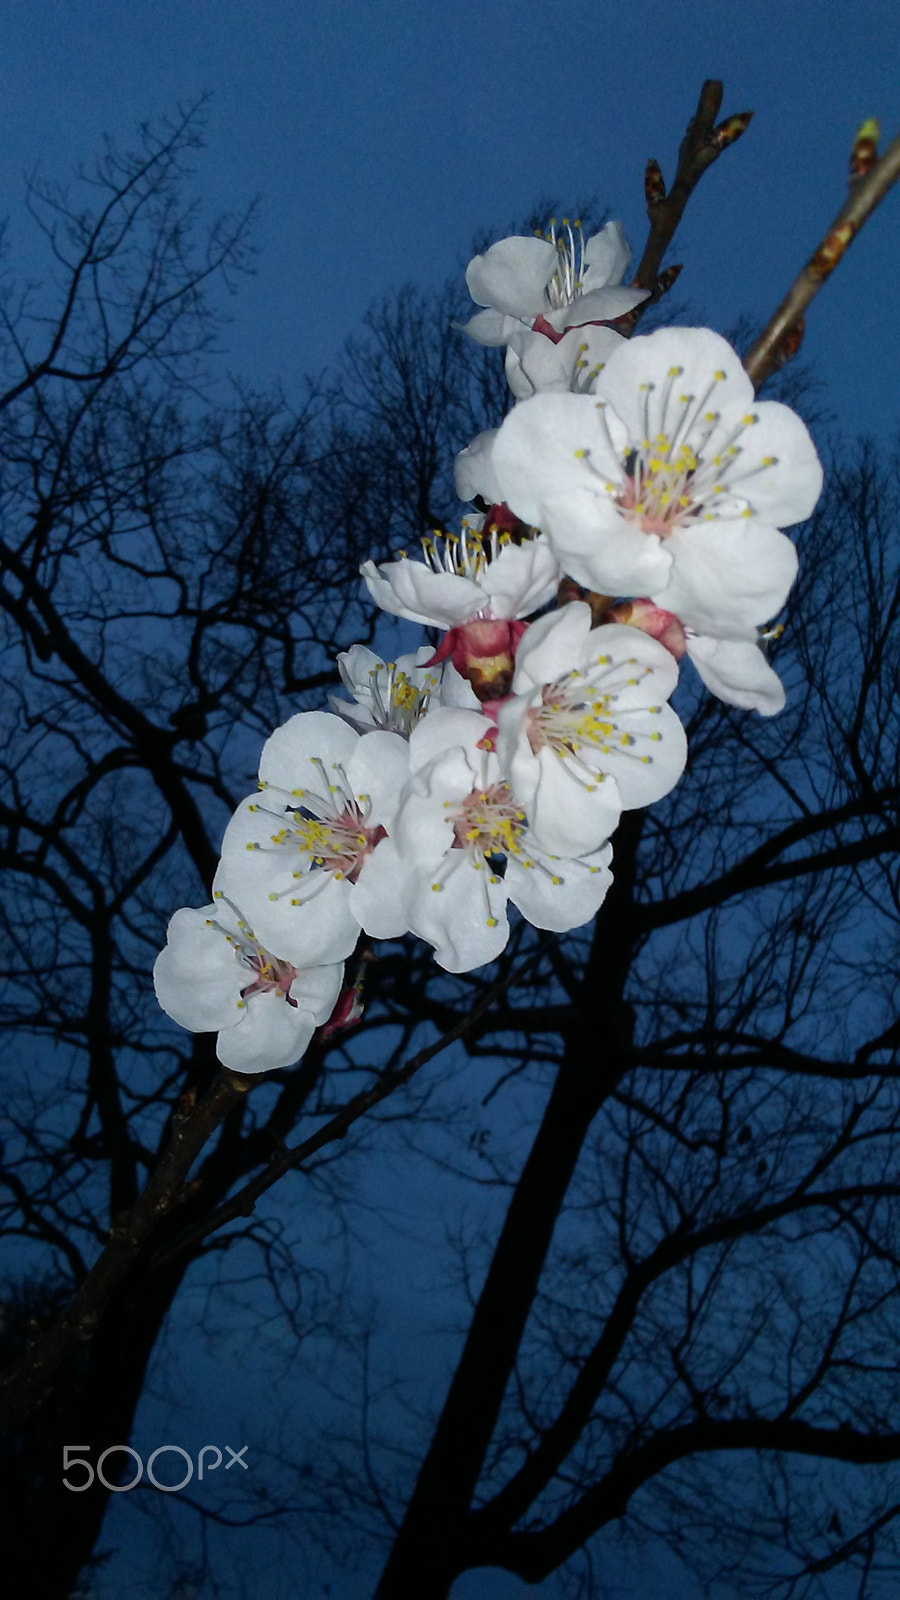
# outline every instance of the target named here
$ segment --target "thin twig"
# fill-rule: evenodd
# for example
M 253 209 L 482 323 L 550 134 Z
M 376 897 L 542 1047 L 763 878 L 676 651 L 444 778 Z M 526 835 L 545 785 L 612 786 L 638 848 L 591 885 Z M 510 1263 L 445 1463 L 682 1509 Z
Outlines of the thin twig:
M 550 940 L 548 935 L 521 964 L 496 981 L 460 1021 L 433 1043 L 420 1051 L 399 1069 L 382 1077 L 375 1083 L 352 1098 L 327 1122 L 297 1145 L 276 1149 L 266 1169 L 202 1221 L 187 1229 L 150 1259 L 149 1270 L 155 1272 L 236 1217 L 252 1215 L 257 1199 L 290 1170 L 295 1169 L 323 1147 L 344 1137 L 351 1126 L 376 1105 L 413 1078 L 421 1068 L 465 1034 L 493 1004 L 495 1000 L 541 956 Z
M 858 182 L 817 248 L 744 359 L 743 366 L 757 389 L 783 363 L 785 341 L 789 339 L 807 307 L 841 259 L 852 240 L 900 175 L 900 134 L 898 134 L 881 157 Z
M 671 267 L 660 273 L 662 260 L 679 224 L 689 197 L 705 172 L 746 129 L 753 112 L 741 112 L 716 123 L 722 100 L 723 86 L 720 80 L 706 80 L 702 86 L 696 111 L 688 126 L 681 144 L 675 178 L 667 191 L 660 166 L 654 159 L 648 162 L 645 171 L 645 193 L 650 230 L 643 254 L 633 280 L 634 285 L 651 290 L 650 297 L 618 323 L 630 322 L 627 332 L 632 331 L 642 313 L 672 286 L 681 268 Z

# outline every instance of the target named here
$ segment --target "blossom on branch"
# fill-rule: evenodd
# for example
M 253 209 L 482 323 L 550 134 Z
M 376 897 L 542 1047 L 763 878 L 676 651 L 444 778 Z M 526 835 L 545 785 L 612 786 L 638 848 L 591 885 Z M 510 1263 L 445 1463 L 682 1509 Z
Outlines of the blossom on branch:
M 387 663 L 366 646 L 357 643 L 336 657 L 342 684 L 353 697 L 353 704 L 333 695 L 328 697 L 332 711 L 362 733 L 377 729 L 397 733 L 407 739 L 439 688 L 442 675 L 424 665 L 432 653 L 426 645 L 414 653 L 399 656 L 396 661 Z
M 710 330 L 674 328 L 635 338 L 616 351 L 587 394 L 544 394 L 522 402 L 503 420 L 489 457 L 501 493 L 514 513 L 545 533 L 566 572 L 589 589 L 614 596 L 646 595 L 698 634 L 742 639 L 780 610 L 797 570 L 796 552 L 779 528 L 810 516 L 822 486 L 822 470 L 809 434 L 795 412 L 776 402 L 755 402 L 751 384 L 731 346 Z
M 608 222 L 601 231 L 585 242 L 580 222 L 564 219 L 560 229 L 553 218 L 546 236 L 513 236 L 500 240 L 470 262 L 465 277 L 473 301 L 483 308 L 462 329 L 477 342 L 490 346 L 507 345 L 523 324 L 553 340 L 570 328 L 616 320 L 646 298 L 649 291 L 620 285 L 632 255 L 619 222 Z
M 678 669 L 671 653 L 644 632 L 614 624 L 593 628 L 588 604 L 576 600 L 534 622 L 519 647 L 512 696 L 497 708 L 497 752 L 502 768 L 529 817 L 532 839 L 544 849 L 577 856 L 598 848 L 614 831 L 622 810 L 648 805 L 668 793 L 680 778 L 688 754 L 684 730 L 675 712 L 665 703 L 678 683 Z
M 378 564 L 367 560 L 360 569 L 372 598 L 386 612 L 426 625 L 448 630 L 475 619 L 507 620 L 521 618 L 541 608 L 554 595 L 561 571 L 548 541 L 531 531 L 516 544 L 508 532 L 478 525 L 482 519 L 465 518 L 459 535 L 435 533 L 421 541 L 423 560 L 412 560 L 402 551 L 397 560 Z
M 547 541 L 529 529 L 521 528 L 516 537 L 492 523 L 483 528 L 464 518 L 461 535 L 436 535 L 422 541 L 424 562 L 410 561 L 404 554 L 397 561 L 376 566 L 375 562 L 364 562 L 361 571 L 371 595 L 386 612 L 447 630 L 447 636 L 428 664 L 449 661 L 461 677 L 469 681 L 479 699 L 491 701 L 509 692 L 516 646 L 525 626 L 521 619 L 546 604 L 556 591 L 561 571 Z
M 561 932 L 580 926 L 594 917 L 612 881 L 609 844 L 564 861 L 536 844 L 522 806 L 514 795 L 485 734 L 485 718 L 478 713 L 440 709 L 418 726 L 410 740 L 412 779 L 394 825 L 397 853 L 404 876 L 404 901 L 410 929 L 433 946 L 437 963 L 451 972 L 466 972 L 498 957 L 508 941 L 507 901 L 511 901 L 534 926 Z
M 200 909 L 180 908 L 169 921 L 166 946 L 157 958 L 153 973 L 155 991 L 162 1009 L 178 1023 L 193 1032 L 217 1031 L 216 1053 L 223 1066 L 244 1074 L 264 1072 L 291 1065 L 302 1057 L 317 1025 L 328 1021 L 340 994 L 344 962 L 299 968 L 267 951 L 235 905 L 219 894 L 215 903 Z
M 340 961 L 352 952 L 361 928 L 375 937 L 394 937 L 406 931 L 392 866 L 381 856 L 408 772 L 408 743 L 396 733 L 377 730 L 361 736 L 339 717 L 317 711 L 297 714 L 272 734 L 264 746 L 259 769 L 261 794 L 244 800 L 227 826 L 214 887 L 247 908 L 260 937 L 296 965 Z

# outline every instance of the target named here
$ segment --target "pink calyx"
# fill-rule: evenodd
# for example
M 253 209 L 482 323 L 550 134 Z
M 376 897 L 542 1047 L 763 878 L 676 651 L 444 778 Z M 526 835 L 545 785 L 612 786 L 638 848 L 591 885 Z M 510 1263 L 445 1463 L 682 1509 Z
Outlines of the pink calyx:
M 343 1031 L 355 1025 L 365 1012 L 362 997 L 362 984 L 357 984 L 352 987 L 345 988 L 341 993 L 330 1017 L 320 1030 L 322 1039 L 326 1039 L 338 1032 Z
M 448 630 L 440 645 L 425 666 L 432 666 L 449 659 L 460 675 L 470 682 L 477 698 L 483 703 L 501 700 L 509 694 L 514 671 L 515 654 L 520 640 L 528 625 L 523 619 L 506 620 L 479 618 Z
M 686 635 L 684 627 L 676 615 L 655 605 L 647 598 L 621 601 L 612 607 L 602 621 L 623 624 L 637 627 L 658 641 L 679 661 L 686 652 Z

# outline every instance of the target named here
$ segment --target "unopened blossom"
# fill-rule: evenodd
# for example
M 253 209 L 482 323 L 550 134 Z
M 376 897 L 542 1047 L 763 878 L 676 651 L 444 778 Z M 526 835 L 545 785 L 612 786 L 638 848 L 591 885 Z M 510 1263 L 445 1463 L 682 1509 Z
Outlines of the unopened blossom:
M 468 971 L 498 957 L 508 939 L 507 901 L 511 901 L 534 926 L 563 932 L 588 922 L 602 903 L 611 881 L 609 844 L 574 859 L 561 859 L 536 845 L 521 804 L 514 795 L 485 734 L 485 717 L 462 710 L 438 710 L 420 724 L 410 739 L 412 780 L 396 820 L 395 841 L 404 881 L 403 894 L 410 929 L 433 946 L 438 965 L 452 972 Z
M 677 684 L 678 670 L 671 653 L 643 632 L 613 623 L 593 629 L 589 605 L 577 600 L 535 621 L 519 648 L 512 696 L 497 708 L 497 754 L 502 768 L 528 815 L 532 839 L 546 849 L 574 856 L 599 848 L 615 829 L 622 810 L 651 804 L 670 791 L 683 773 L 687 751 L 685 733 L 677 716 L 666 702 Z
M 710 330 L 672 328 L 633 339 L 615 352 L 588 394 L 544 394 L 522 402 L 506 418 L 491 449 L 491 467 L 506 502 L 517 515 L 545 532 L 565 571 L 588 588 L 608 595 L 645 595 L 698 634 L 740 638 L 779 612 L 798 568 L 794 547 L 779 529 L 810 516 L 822 486 L 822 470 L 807 429 L 792 410 L 776 402 L 758 402 L 736 354 L 726 342 Z
M 632 255 L 619 222 L 611 222 L 585 242 L 580 222 L 569 223 L 566 218 L 558 229 L 554 218 L 546 235 L 507 237 L 471 260 L 465 278 L 473 301 L 483 308 L 462 329 L 478 342 L 492 347 L 508 344 L 524 324 L 552 340 L 561 337 L 568 328 L 618 319 L 647 297 L 648 291 L 620 285 Z
M 381 847 L 390 831 L 408 771 L 408 744 L 396 733 L 377 730 L 361 736 L 338 716 L 322 712 L 299 713 L 271 735 L 261 752 L 260 793 L 243 801 L 227 827 L 214 887 L 246 908 L 261 939 L 297 965 L 338 961 L 351 953 L 362 928 L 375 937 L 392 937 L 406 931 L 392 866 L 381 858 Z
M 237 907 L 220 895 L 214 903 L 200 909 L 183 908 L 175 912 L 168 926 L 167 943 L 154 965 L 154 986 L 160 1005 L 171 1018 L 192 1032 L 217 1032 L 217 1058 L 229 1069 L 246 1074 L 264 1072 L 291 1065 L 302 1057 L 317 1025 L 328 1021 L 339 997 L 344 970 L 342 962 L 300 968 L 266 950 Z
M 677 661 L 686 655 L 711 693 L 724 702 L 765 715 L 773 715 L 783 709 L 786 699 L 783 684 L 764 656 L 763 644 L 768 636 L 755 629 L 740 638 L 719 638 L 698 634 L 682 625 L 675 615 L 656 606 L 646 598 L 616 603 L 608 612 L 608 621 L 623 623 L 642 630 L 661 642 Z

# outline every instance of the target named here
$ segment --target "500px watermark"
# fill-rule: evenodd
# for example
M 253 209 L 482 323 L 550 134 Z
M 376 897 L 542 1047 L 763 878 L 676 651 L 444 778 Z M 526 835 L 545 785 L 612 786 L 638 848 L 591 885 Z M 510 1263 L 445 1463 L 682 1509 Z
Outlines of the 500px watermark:
M 64 1475 L 62 1480 L 65 1488 L 73 1492 L 83 1492 L 91 1487 L 95 1479 L 108 1490 L 114 1492 L 128 1492 L 141 1482 L 145 1469 L 141 1455 L 128 1444 L 112 1444 L 101 1452 L 95 1467 L 86 1457 L 93 1448 L 89 1445 L 63 1445 L 63 1473 L 70 1473 L 79 1468 L 84 1475 L 82 1481 L 74 1481 Z M 155 1488 L 164 1492 L 176 1492 L 185 1488 L 194 1476 L 194 1461 L 189 1452 L 179 1445 L 163 1444 L 153 1450 L 146 1463 L 146 1477 Z M 136 1465 L 136 1472 L 129 1482 L 112 1482 L 104 1473 L 104 1463 L 119 1451 L 129 1455 Z M 186 1466 L 186 1473 L 178 1483 L 167 1483 L 160 1480 L 154 1472 L 154 1463 L 169 1452 L 181 1457 Z M 197 1458 L 197 1481 L 202 1481 L 204 1474 L 216 1469 L 222 1464 L 223 1456 L 218 1446 L 206 1444 L 200 1448 Z M 225 1463 L 225 1471 L 238 1464 L 244 1470 L 249 1470 L 248 1463 L 243 1459 L 249 1446 L 235 1450 L 226 1445 L 225 1450 L 229 1458 Z

